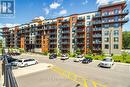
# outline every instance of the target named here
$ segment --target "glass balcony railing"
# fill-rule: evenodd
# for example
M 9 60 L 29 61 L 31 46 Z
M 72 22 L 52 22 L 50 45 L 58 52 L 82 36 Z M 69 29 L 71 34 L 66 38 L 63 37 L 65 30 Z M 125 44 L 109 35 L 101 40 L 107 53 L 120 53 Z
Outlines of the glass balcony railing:
M 80 17 L 76 19 L 80 21 L 81 20 L 85 20 L 85 17 Z
M 50 42 L 50 44 L 56 44 L 56 42 Z
M 83 29 L 76 29 L 76 32 L 85 32 L 85 30 Z
M 60 42 L 63 44 L 70 44 L 70 42 L 68 41 L 64 41 L 66 42 Z
M 69 36 L 63 36 L 61 37 L 62 39 L 71 38 Z
M 81 35 L 77 36 L 75 37 L 77 38 L 85 38 L 85 36 Z
M 70 20 L 69 19 L 67 20 L 68 19 L 60 21 L 64 23 L 65 22 L 69 22 Z
M 68 30 L 64 30 L 66 31 L 62 31 L 62 33 L 70 33 L 70 31 Z
M 77 23 L 76 26 L 85 26 L 85 23 Z
M 69 28 L 71 26 L 67 25 L 62 25 L 61 28 Z
M 101 28 L 93 28 L 93 31 L 101 31 L 103 29 Z
M 95 34 L 95 35 L 92 36 L 94 37 L 101 37 L 103 35 L 99 34 Z
M 97 21 L 93 22 L 94 25 L 101 24 L 103 22 L 99 21 Z

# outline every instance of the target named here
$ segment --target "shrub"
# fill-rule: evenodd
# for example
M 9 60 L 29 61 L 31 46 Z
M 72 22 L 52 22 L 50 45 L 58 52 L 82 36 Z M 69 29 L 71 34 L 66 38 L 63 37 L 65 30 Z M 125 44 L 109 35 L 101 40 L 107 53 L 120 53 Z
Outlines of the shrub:
M 44 55 L 48 55 L 48 51 L 46 51 L 42 54 Z
M 104 56 L 96 55 L 98 56 L 94 56 L 93 59 L 97 60 L 101 60 L 105 57 Z
M 85 55 L 84 57 L 86 58 L 90 58 L 93 59 L 93 57 L 89 55 Z
M 81 50 L 79 48 L 76 50 L 76 54 L 79 55 L 81 54 Z
M 115 62 L 123 62 L 123 57 L 121 56 L 114 56 L 112 57 Z
M 128 63 L 130 63 L 130 55 L 127 55 L 125 62 Z
M 20 53 L 24 53 L 25 52 L 24 48 L 19 48 Z
M 69 57 L 75 57 L 77 55 L 75 53 L 73 54 L 74 53 L 69 53 Z

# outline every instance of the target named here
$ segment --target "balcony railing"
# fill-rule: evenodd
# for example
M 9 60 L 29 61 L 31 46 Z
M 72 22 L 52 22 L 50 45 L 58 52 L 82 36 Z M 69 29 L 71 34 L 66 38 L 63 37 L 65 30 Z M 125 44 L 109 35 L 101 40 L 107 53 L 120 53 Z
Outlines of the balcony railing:
M 80 35 L 76 36 L 76 38 L 85 38 L 85 36 L 83 35 Z
M 85 20 L 85 17 L 80 17 L 76 19 L 80 21 Z
M 69 30 L 66 30 L 62 31 L 62 33 L 70 33 L 70 31 Z
M 101 37 L 103 35 L 99 34 L 95 34 L 95 35 L 92 36 L 94 37 Z
M 55 42 L 50 42 L 50 44 L 58 44 Z
M 101 26 L 100 28 L 93 28 L 93 31 L 101 31 L 102 30 Z
M 83 29 L 76 29 L 76 32 L 85 32 L 85 30 Z
M 77 23 L 76 26 L 85 26 L 85 23 Z
M 68 41 L 65 41 L 60 43 L 64 44 L 70 44 L 70 42 Z
M 99 21 L 97 21 L 93 22 L 94 25 L 101 24 L 103 22 Z
M 61 37 L 62 39 L 71 38 L 69 36 L 63 36 Z
M 101 44 L 101 41 L 93 41 L 93 44 Z
M 69 19 L 65 19 L 65 20 L 60 21 L 64 23 L 65 22 L 69 22 L 70 20 Z
M 60 28 L 69 28 L 71 26 L 67 25 L 64 25 L 60 26 Z

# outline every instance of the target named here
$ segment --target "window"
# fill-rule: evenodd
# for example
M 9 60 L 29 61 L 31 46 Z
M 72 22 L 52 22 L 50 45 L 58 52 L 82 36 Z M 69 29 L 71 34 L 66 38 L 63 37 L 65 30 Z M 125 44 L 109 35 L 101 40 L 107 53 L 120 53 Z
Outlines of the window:
M 114 17 L 114 21 L 116 21 L 117 22 L 119 18 L 120 17 L 116 16 Z
M 102 26 L 105 28 L 109 28 L 109 24 L 106 24 Z
M 75 17 L 72 17 L 72 21 L 75 21 Z
M 114 14 L 118 14 L 119 13 L 119 9 L 114 9 Z
M 91 22 L 87 22 L 87 26 L 91 25 Z
M 107 44 L 105 44 L 105 49 L 109 49 L 109 45 Z
M 118 28 L 119 26 L 118 22 L 117 24 L 116 22 L 113 26 L 113 27 Z
M 105 31 L 104 34 L 104 35 L 108 36 L 106 35 L 109 35 L 109 31 Z
M 119 31 L 118 30 L 114 30 L 114 35 L 119 35 Z
M 114 44 L 114 49 L 118 49 L 118 44 Z
M 90 20 L 90 16 L 87 16 L 87 20 Z
M 118 37 L 114 37 L 114 42 L 118 42 L 119 40 L 119 38 Z
M 105 38 L 104 39 L 105 42 L 109 42 L 109 38 L 107 37 Z

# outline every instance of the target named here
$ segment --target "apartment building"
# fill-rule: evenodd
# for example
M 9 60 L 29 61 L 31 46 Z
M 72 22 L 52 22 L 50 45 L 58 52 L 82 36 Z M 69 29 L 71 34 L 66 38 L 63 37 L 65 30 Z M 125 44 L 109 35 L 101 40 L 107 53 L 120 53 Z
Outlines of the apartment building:
M 55 49 L 56 50 L 63 53 L 70 52 L 74 53 L 77 49 L 80 49 L 82 53 L 86 54 L 90 52 L 91 51 L 94 53 L 99 53 L 103 52 L 109 54 L 113 53 L 115 54 L 119 54 L 122 48 L 122 34 L 123 24 L 128 22 L 128 18 L 125 17 L 127 16 L 129 12 L 125 9 L 126 7 L 126 3 L 127 2 L 123 1 L 121 2 L 113 3 L 105 5 L 102 5 L 98 7 L 98 11 L 88 12 L 80 14 L 75 14 L 68 16 L 62 17 L 58 17 L 54 19 L 48 19 L 42 20 L 39 18 L 32 20 L 32 22 L 9 28 L 7 27 L 2 28 L 3 30 L 3 37 L 5 38 L 6 46 L 7 47 L 23 48 L 27 51 L 36 52 L 47 52 L 45 51 L 54 52 Z

